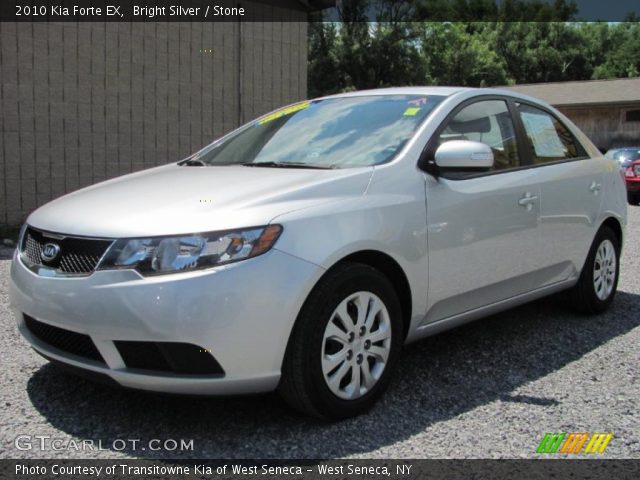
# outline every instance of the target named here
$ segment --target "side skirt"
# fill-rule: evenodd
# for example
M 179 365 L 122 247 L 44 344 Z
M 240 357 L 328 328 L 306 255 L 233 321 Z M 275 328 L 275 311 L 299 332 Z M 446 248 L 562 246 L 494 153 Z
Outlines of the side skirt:
M 490 315 L 545 297 L 569 288 L 577 283 L 579 277 L 575 277 L 567 280 L 543 287 L 533 291 L 506 299 L 489 305 L 468 311 L 427 324 L 420 326 L 411 334 L 407 338 L 406 344 L 441 332 Z

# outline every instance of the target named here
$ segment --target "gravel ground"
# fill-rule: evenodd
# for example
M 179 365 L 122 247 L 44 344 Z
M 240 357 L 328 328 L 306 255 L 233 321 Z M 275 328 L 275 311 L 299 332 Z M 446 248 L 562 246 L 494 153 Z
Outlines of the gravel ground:
M 539 301 L 433 337 L 406 348 L 389 392 L 369 414 L 337 424 L 326 424 L 293 414 L 275 395 L 220 399 L 199 399 L 162 396 L 110 389 L 60 372 L 34 353 L 19 336 L 7 304 L 8 260 L 0 260 L 0 324 L 4 333 L 0 339 L 0 431 L 0 457 L 95 458 L 179 458 L 324 458 L 343 457 L 376 458 L 535 458 L 535 450 L 544 432 L 598 431 L 615 433 L 603 458 L 640 458 L 640 385 L 638 377 L 640 330 L 640 207 L 629 207 L 630 220 L 618 294 L 610 312 L 596 317 L 583 317 L 566 310 L 558 298 Z M 42 435 L 67 442 L 88 439 L 102 442 L 103 451 L 47 450 L 17 450 L 14 445 L 16 435 Z M 193 439 L 193 451 L 141 450 L 150 439 Z M 139 448 L 123 447 L 114 439 L 140 439 Z

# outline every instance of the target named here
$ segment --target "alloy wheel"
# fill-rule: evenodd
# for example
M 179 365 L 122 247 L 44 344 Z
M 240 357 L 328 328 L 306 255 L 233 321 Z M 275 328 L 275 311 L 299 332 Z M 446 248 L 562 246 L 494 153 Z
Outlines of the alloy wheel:
M 615 248 L 610 240 L 606 239 L 599 245 L 596 253 L 593 270 L 593 282 L 596 295 L 602 301 L 606 300 L 611 294 L 613 290 L 616 275 L 617 263 Z
M 324 333 L 321 352 L 323 376 L 327 385 L 333 394 L 344 400 L 352 400 L 362 397 L 374 387 L 382 375 L 388 360 L 391 348 L 391 337 L 392 333 L 390 315 L 383 301 L 376 295 L 370 292 L 361 291 L 350 295 L 341 302 L 331 315 Z

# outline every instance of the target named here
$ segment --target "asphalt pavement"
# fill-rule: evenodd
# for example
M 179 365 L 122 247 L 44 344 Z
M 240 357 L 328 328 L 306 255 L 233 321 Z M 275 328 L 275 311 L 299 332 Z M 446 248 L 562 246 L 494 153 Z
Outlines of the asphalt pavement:
M 368 414 L 336 424 L 323 423 L 294 413 L 274 394 L 249 397 L 204 399 L 166 396 L 111 389 L 62 372 L 32 351 L 19 335 L 8 307 L 8 249 L 0 250 L 0 453 L 0 457 L 11 458 L 339 458 L 537 458 L 536 449 L 545 432 L 611 432 L 614 436 L 601 458 L 640 458 L 640 348 L 640 207 L 631 207 L 618 293 L 611 309 L 601 316 L 587 317 L 569 311 L 559 297 L 541 300 L 467 325 L 406 347 L 394 379 L 384 399 Z

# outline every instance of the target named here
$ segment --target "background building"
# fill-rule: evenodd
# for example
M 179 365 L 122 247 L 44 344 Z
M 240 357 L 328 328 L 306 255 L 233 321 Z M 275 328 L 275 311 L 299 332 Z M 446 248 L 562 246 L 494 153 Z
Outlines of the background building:
M 305 98 L 307 81 L 307 2 L 288 1 L 291 7 L 282 10 L 283 22 L 155 23 L 0 23 L 0 225 L 19 225 L 29 212 L 46 202 L 67 192 L 116 176 L 181 159 L 247 120 L 279 106 Z M 263 5 L 254 8 L 274 8 Z
M 539 98 L 556 107 L 571 119 L 603 152 L 610 148 L 625 146 L 640 146 L 640 77 L 621 79 L 532 84 L 526 85 L 518 85 L 505 88 Z

